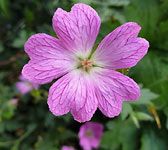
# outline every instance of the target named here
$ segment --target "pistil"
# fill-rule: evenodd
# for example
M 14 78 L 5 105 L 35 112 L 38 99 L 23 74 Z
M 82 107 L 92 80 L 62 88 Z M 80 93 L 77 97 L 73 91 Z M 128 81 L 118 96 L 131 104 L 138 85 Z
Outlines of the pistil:
M 86 58 L 85 56 L 84 60 L 80 60 L 80 66 L 81 66 L 83 71 L 87 71 L 86 72 L 91 70 L 93 63 L 93 61 L 92 60 L 88 60 L 87 56 Z

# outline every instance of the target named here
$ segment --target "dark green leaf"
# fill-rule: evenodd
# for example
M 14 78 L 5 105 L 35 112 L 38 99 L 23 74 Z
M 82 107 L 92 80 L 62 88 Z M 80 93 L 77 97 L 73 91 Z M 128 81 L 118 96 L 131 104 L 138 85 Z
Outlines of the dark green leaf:
M 145 130 L 145 132 L 144 132 L 142 137 L 141 140 L 142 145 L 141 146 L 141 150 L 167 150 L 167 146 L 166 145 L 160 138 L 161 137 L 157 137 L 157 135 L 151 130 Z

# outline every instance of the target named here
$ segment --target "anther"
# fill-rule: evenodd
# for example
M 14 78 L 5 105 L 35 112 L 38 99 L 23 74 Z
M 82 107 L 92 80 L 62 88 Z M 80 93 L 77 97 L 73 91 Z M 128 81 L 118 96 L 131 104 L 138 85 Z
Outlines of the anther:
M 82 70 L 85 71 L 90 71 L 90 70 L 92 67 L 93 61 L 92 60 L 88 60 L 87 56 L 86 58 L 85 56 L 84 60 L 81 60 L 80 63 L 82 67 Z

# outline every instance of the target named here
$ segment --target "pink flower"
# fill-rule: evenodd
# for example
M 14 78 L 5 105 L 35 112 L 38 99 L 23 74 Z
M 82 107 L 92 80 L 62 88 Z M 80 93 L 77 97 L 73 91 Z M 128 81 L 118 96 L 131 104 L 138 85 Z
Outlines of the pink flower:
M 50 88 L 49 92 L 48 101 L 49 108 L 52 113 L 57 116 L 66 114 L 70 111 L 76 121 L 83 122 L 90 120 L 98 107 L 102 112 L 105 115 L 110 118 L 119 115 L 123 101 L 128 101 L 137 100 L 140 95 L 140 90 L 137 84 L 133 80 L 117 71 L 115 69 L 129 68 L 135 66 L 137 63 L 147 52 L 149 44 L 145 39 L 136 37 L 138 34 L 141 28 L 138 24 L 131 22 L 124 24 L 116 29 L 104 38 L 93 54 L 92 49 L 100 28 L 101 21 L 95 10 L 89 6 L 84 4 L 76 4 L 72 7 L 71 12 L 67 12 L 58 7 L 53 17 L 53 27 L 59 39 L 50 36 L 42 33 L 31 36 L 25 44 L 25 50 L 31 59 L 23 68 L 22 73 L 26 79 L 32 82 L 40 84 L 45 84 L 50 82 L 54 79 L 59 78 Z
M 31 83 L 27 80 L 21 75 L 19 78 L 21 81 L 20 81 L 16 83 L 16 88 L 22 93 L 20 94 L 24 94 L 23 95 L 29 92 L 34 89 L 38 89 L 39 85 L 35 83 Z
M 18 98 L 14 98 L 10 100 L 10 103 L 14 105 L 17 105 L 19 101 L 19 99 Z
M 69 146 L 64 146 L 63 145 L 62 150 L 75 150 L 73 147 Z
M 91 150 L 93 148 L 98 148 L 99 146 L 100 140 L 102 136 L 103 130 L 103 126 L 99 123 L 88 122 L 81 126 L 80 130 L 78 135 L 80 139 L 80 144 L 83 148 L 85 150 Z

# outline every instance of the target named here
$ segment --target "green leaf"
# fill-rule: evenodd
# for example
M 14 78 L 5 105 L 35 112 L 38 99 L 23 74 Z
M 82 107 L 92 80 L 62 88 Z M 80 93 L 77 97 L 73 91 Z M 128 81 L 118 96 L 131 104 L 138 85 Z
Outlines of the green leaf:
M 166 145 L 162 140 L 162 139 L 159 138 L 161 137 L 157 137 L 157 135 L 153 132 L 155 131 L 149 130 L 145 130 L 145 131 L 142 136 L 141 139 L 141 150 L 167 150 L 167 146 Z
M 133 110 L 132 111 L 132 106 L 127 102 L 123 102 L 121 114 L 119 115 L 121 115 L 121 119 L 124 120 L 128 117 L 128 116 Z
M 95 4 L 98 4 L 104 6 L 115 6 L 119 7 L 123 6 L 127 6 L 130 2 L 129 0 L 95 0 L 91 1 Z
M 79 3 L 83 3 L 88 5 L 92 3 L 92 1 L 90 0 L 73 0 L 73 2 L 74 4 Z
M 158 28 L 157 23 L 159 19 L 159 5 L 157 0 L 131 0 L 131 2 L 129 6 L 125 8 L 126 19 L 127 17 L 128 21 L 133 21 L 138 23 L 142 28 L 141 33 L 140 31 L 141 36 L 142 36 L 148 39 L 149 40 L 154 40 L 156 39 L 155 36 L 157 28 Z
M 8 120 L 4 120 L 3 122 L 5 126 L 5 129 L 10 132 L 15 131 L 20 128 L 22 127 L 20 123 L 17 121 L 19 120 L 17 120 L 13 117 L 12 119 Z
M 21 30 L 21 31 L 18 37 L 16 38 L 15 39 L 12 44 L 12 46 L 16 48 L 20 48 L 23 47 L 27 39 L 27 34 L 25 30 Z
M 0 53 L 4 51 L 4 48 L 2 42 L 0 40 Z
M 144 105 L 149 104 L 147 105 L 152 104 L 151 100 L 153 100 L 159 97 L 159 95 L 152 92 L 151 91 L 151 90 L 146 88 L 142 88 L 141 91 L 141 95 L 139 99 L 140 100 L 129 102 L 131 104 L 138 105 L 143 104 Z
M 32 89 L 31 94 L 35 99 L 35 100 L 39 100 L 41 97 L 41 91 L 39 90 L 33 90 Z
M 0 7 L 6 16 L 7 17 L 9 17 L 9 0 L 0 0 Z
M 168 108 L 167 106 L 164 110 L 165 115 L 168 116 Z
M 124 126 L 121 126 L 120 136 L 120 140 L 122 145 L 122 150 L 133 150 L 138 149 L 137 144 L 137 138 L 136 140 L 137 136 L 138 130 L 132 123 L 133 122 L 128 122 L 124 124 L 122 125 Z M 129 144 L 130 143 L 132 144 Z
M 29 24 L 33 22 L 31 21 L 33 21 L 35 16 L 34 15 L 32 11 L 33 10 L 31 10 L 27 8 L 25 8 L 24 11 L 25 18 L 25 22 L 29 23 Z
M 5 125 L 4 122 L 0 121 L 0 133 L 3 133 L 5 129 Z
M 5 103 L 3 108 L 2 117 L 6 119 L 10 119 L 14 114 L 15 106 L 9 103 Z
M 152 98 L 153 99 L 157 98 L 157 101 L 153 101 L 157 106 L 161 108 L 162 107 L 168 103 L 167 98 L 168 100 L 168 93 L 167 95 L 168 87 L 168 65 L 167 61 L 168 55 L 166 55 L 166 53 L 162 55 L 161 53 L 155 51 L 149 52 L 148 51 L 148 55 L 143 58 L 132 70 L 134 73 L 134 78 L 137 82 L 142 83 L 143 83 L 144 87 L 148 88 L 152 91 L 150 92 L 146 90 L 142 90 L 141 93 L 142 96 L 141 96 L 140 100 L 132 103 L 138 104 L 142 102 L 144 102 Z M 151 93 L 151 92 L 153 92 L 157 94 L 159 95 L 157 95 Z M 149 98 L 148 96 L 149 94 Z
M 5 86 L 2 84 L 0 84 L 0 92 L 1 90 L 0 99 L 0 117 L 7 119 L 10 119 L 14 114 L 15 106 L 10 103 L 10 101 L 13 96 L 14 92 L 13 92 L 11 87 Z
M 159 30 L 157 36 L 157 40 L 158 40 L 157 44 L 158 48 L 165 50 L 168 50 L 168 35 L 167 37 L 168 33 L 168 27 L 167 29 L 168 25 L 168 20 L 161 22 L 159 26 Z
M 168 108 L 167 106 L 164 110 L 164 112 L 167 117 L 166 122 L 166 126 L 165 124 L 167 131 L 168 129 Z
M 140 128 L 140 125 L 138 120 L 134 113 L 131 113 L 130 116 L 133 122 L 137 128 Z
M 29 126 L 28 130 L 21 136 L 17 139 L 16 140 L 14 143 L 14 144 L 10 150 L 18 150 L 19 148 L 19 146 L 23 140 L 27 138 L 29 136 L 30 136 L 31 133 L 35 130 L 36 126 L 37 125 L 31 125 L 33 126 Z
M 164 2 L 163 0 L 161 4 L 160 2 L 160 9 L 161 17 L 164 21 L 166 17 L 167 19 L 168 13 L 167 15 L 168 7 L 168 1 L 166 0 L 164 0 Z
M 116 149 L 118 148 L 120 144 L 119 134 L 120 130 L 119 132 L 119 126 L 117 125 L 121 125 L 117 122 L 110 121 L 109 123 L 108 121 L 107 127 L 111 130 L 109 131 L 104 132 L 101 140 L 101 147 L 103 147 L 103 148 L 111 150 Z
M 153 117 L 146 113 L 142 112 L 135 112 L 135 115 L 138 120 L 149 121 L 153 121 L 155 119 Z
M 122 145 L 122 149 L 125 150 L 133 150 L 137 149 L 136 146 L 136 142 L 137 142 L 136 138 L 138 129 L 134 126 L 130 120 L 124 121 L 119 120 L 117 121 L 112 121 L 108 122 L 107 126 L 110 130 L 103 133 L 103 135 L 101 143 L 101 147 L 105 149 L 111 150 L 115 149 L 119 149 L 119 146 Z M 130 143 L 132 144 L 127 144 Z
M 40 141 L 36 144 L 37 146 L 37 150 L 51 150 L 53 148 L 54 150 L 53 146 L 54 148 L 53 143 L 51 140 L 43 139 L 45 140 Z M 56 147 L 55 148 L 56 150 Z
M 168 118 L 167 116 L 166 123 L 166 128 L 168 131 Z
M 101 19 L 101 22 L 105 22 L 110 20 L 111 21 L 116 20 L 120 22 L 122 24 L 126 22 L 125 15 L 124 17 L 124 12 L 122 11 L 123 7 L 129 4 L 129 0 L 112 0 L 114 1 L 108 0 L 104 1 L 100 0 L 96 0 L 92 1 L 95 6 L 96 10 L 98 13 Z M 121 7 L 121 10 L 119 10 L 115 7 Z M 112 6 L 114 7 L 109 7 Z

